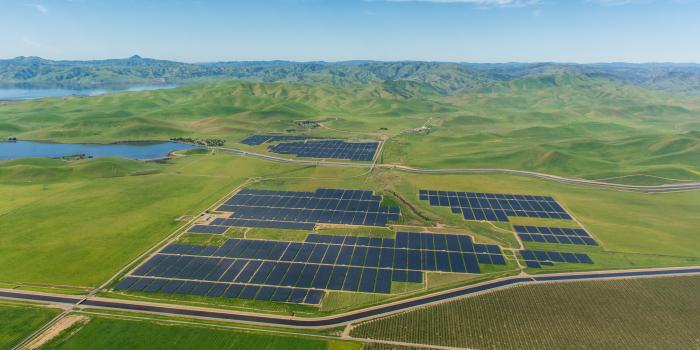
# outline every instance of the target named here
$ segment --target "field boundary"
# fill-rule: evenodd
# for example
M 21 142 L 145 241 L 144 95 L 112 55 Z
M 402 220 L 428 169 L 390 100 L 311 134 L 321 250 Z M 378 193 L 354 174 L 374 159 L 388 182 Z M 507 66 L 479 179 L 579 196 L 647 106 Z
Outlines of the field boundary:
M 98 308 L 177 316 L 183 316 L 218 321 L 223 321 L 309 329 L 323 329 L 336 327 L 394 314 L 443 302 L 499 290 L 517 285 L 524 285 L 534 283 L 544 283 L 614 279 L 700 274 L 700 265 L 691 267 L 639 269 L 549 274 L 532 276 L 523 274 L 516 276 L 511 276 L 445 291 L 354 311 L 343 314 L 314 318 L 306 318 L 277 316 L 180 305 L 131 301 L 94 297 L 71 297 L 24 291 L 0 289 L 0 298 L 41 301 L 62 304 L 70 304 L 77 308 Z

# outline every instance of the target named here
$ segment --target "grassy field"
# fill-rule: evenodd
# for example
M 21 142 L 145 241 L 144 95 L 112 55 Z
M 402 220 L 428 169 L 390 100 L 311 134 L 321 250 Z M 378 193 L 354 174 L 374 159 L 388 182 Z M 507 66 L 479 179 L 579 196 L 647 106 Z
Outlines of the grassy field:
M 289 349 L 332 350 L 360 350 L 361 343 L 347 342 L 301 336 L 279 335 L 272 333 L 252 332 L 237 330 L 217 329 L 208 327 L 196 326 L 176 325 L 151 321 L 139 321 L 97 317 L 92 319 L 79 329 L 70 329 L 42 347 L 42 349 L 184 349 L 201 348 L 204 343 L 207 348 L 226 349 Z
M 700 277 L 672 277 L 647 279 L 566 283 L 516 287 L 471 298 L 441 304 L 365 323 L 355 327 L 350 335 L 354 337 L 484 349 L 608 349 L 612 348 L 639 349 L 692 349 L 700 347 L 700 306 L 695 299 L 700 290 Z
M 95 287 L 148 248 L 183 224 L 175 219 L 183 215 L 196 215 L 250 177 L 286 170 L 285 166 L 223 155 L 184 157 L 170 164 L 154 164 L 114 159 L 99 159 L 71 162 L 32 159 L 0 163 L 0 196 L 4 199 L 0 207 L 0 277 L 1 282 Z
M 59 314 L 59 310 L 12 302 L 0 301 L 0 349 L 10 349 L 33 332 L 41 327 L 50 320 Z
M 697 232 L 700 220 L 695 214 L 700 198 L 700 192 L 686 192 L 652 195 L 561 185 L 530 178 L 505 175 L 419 175 L 379 169 L 369 174 L 363 169 L 294 166 L 218 154 L 190 156 L 176 159 L 165 165 L 113 159 L 97 159 L 69 162 L 53 160 L 25 160 L 0 163 L 0 193 L 9 200 L 0 203 L 0 230 L 8 233 L 0 237 L 0 282 L 92 287 L 99 284 L 153 244 L 184 223 L 174 220 L 182 215 L 195 215 L 250 177 L 261 177 L 250 187 L 297 190 L 314 190 L 319 187 L 369 189 L 385 194 L 392 191 L 421 213 L 414 216 L 402 201 L 402 224 L 444 232 L 464 232 L 472 234 L 477 242 L 497 243 L 512 247 L 517 245 L 509 225 L 492 226 L 467 221 L 443 208 L 433 208 L 416 197 L 420 188 L 552 195 L 567 207 L 601 244 L 598 248 L 564 247 L 568 250 L 585 249 L 597 264 L 590 266 L 560 264 L 542 271 L 684 265 L 698 264 L 700 248 Z M 291 233 L 263 230 L 250 230 L 245 237 L 302 240 L 306 232 Z M 385 230 L 366 230 L 329 229 L 321 231 L 342 234 L 373 234 L 386 235 Z M 447 226 L 441 229 L 431 228 L 436 222 Z M 201 243 L 220 243 L 198 238 Z
M 20 160 L 0 163 L 0 192 L 7 200 L 0 204 L 0 231 L 9 233 L 0 237 L 0 282 L 7 286 L 20 285 L 26 287 L 47 285 L 93 287 L 100 284 L 141 253 L 185 223 L 175 219 L 183 215 L 196 215 L 240 184 L 253 177 L 257 179 L 250 187 L 259 188 L 312 191 L 320 187 L 370 189 L 385 195 L 391 193 L 394 202 L 400 203 L 402 214 L 400 230 L 468 233 L 479 243 L 497 243 L 505 247 L 518 247 L 509 224 L 491 225 L 467 221 L 443 208 L 435 208 L 417 198 L 418 189 L 430 188 L 434 189 L 551 195 L 568 208 L 601 245 L 597 247 L 560 246 L 538 246 L 544 248 L 588 253 L 594 261 L 594 265 L 560 264 L 530 273 L 595 269 L 695 265 L 700 263 L 700 241 L 697 234 L 700 220 L 695 213 L 700 202 L 700 192 L 685 192 L 651 195 L 563 185 L 530 178 L 507 175 L 419 175 L 386 170 L 351 169 L 286 165 L 220 154 L 187 156 L 162 164 L 110 159 L 97 159 L 76 161 L 40 160 Z M 174 298 L 180 302 L 199 304 L 208 303 L 240 309 L 299 315 L 326 314 L 374 304 L 386 298 L 371 295 L 363 298 L 348 298 L 346 292 L 330 296 L 320 309 L 283 307 L 269 303 L 228 301 L 222 302 L 209 299 Z M 232 231 L 228 236 L 269 239 L 304 240 L 306 232 L 254 229 Z M 391 236 L 390 230 L 326 228 L 319 231 L 338 234 Z M 182 242 L 204 244 L 222 244 L 222 238 L 186 235 Z M 482 271 L 498 275 L 516 269 L 514 261 L 509 259 L 509 266 L 482 265 Z M 439 278 L 437 283 L 428 285 L 432 290 L 472 282 L 471 278 L 446 282 Z M 527 224 L 562 224 L 558 221 L 528 219 Z M 424 293 L 426 289 L 410 287 L 399 292 Z M 172 296 L 150 295 L 159 298 Z M 528 244 L 529 249 L 539 245 Z
M 263 151 L 267 146 L 250 147 L 237 143 L 250 134 L 287 132 L 356 139 L 379 139 L 382 135 L 390 138 L 380 159 L 383 163 L 396 163 L 433 168 L 474 167 L 523 169 L 597 179 L 637 174 L 663 177 L 636 176 L 609 180 L 647 184 L 672 181 L 676 179 L 700 179 L 700 124 L 696 120 L 700 105 L 698 97 L 670 95 L 592 78 L 548 76 L 536 78 L 519 79 L 489 90 L 444 96 L 411 84 L 392 83 L 338 87 L 319 85 L 230 82 L 190 86 L 168 90 L 112 94 L 87 98 L 71 98 L 0 104 L 0 138 L 13 136 L 21 139 L 106 142 L 113 141 L 167 139 L 173 137 L 213 137 L 226 139 L 228 146 Z M 310 130 L 298 126 L 294 120 L 325 120 L 324 127 Z M 429 127 L 429 132 L 415 132 L 421 126 Z

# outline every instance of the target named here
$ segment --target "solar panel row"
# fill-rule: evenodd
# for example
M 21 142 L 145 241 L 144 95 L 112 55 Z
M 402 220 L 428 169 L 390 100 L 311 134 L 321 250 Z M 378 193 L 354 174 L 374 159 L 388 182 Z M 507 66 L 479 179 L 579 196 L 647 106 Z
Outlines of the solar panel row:
M 245 219 L 240 218 L 232 219 L 226 219 L 218 218 L 211 222 L 213 224 L 227 227 L 249 227 L 274 228 L 296 230 L 312 230 L 316 227 L 314 223 L 302 222 L 297 222 L 274 220 L 275 221 L 269 220 Z
M 278 286 L 383 293 L 389 293 L 392 276 L 392 272 L 399 278 L 405 275 L 410 271 L 373 268 L 369 267 L 337 266 L 308 263 L 304 263 L 277 261 L 265 261 L 249 259 L 237 259 L 157 254 L 138 269 L 131 276 L 142 276 L 184 280 L 208 281 L 213 282 L 251 284 L 265 286 Z M 422 275 L 418 272 L 412 270 L 414 280 L 421 282 Z
M 440 206 L 451 207 L 453 213 L 461 213 L 466 220 L 478 220 L 508 222 L 508 216 L 512 216 L 542 218 L 571 219 L 570 215 L 550 196 L 540 196 L 505 194 L 424 190 L 419 190 L 419 199 L 429 201 L 431 206 Z
M 372 161 L 379 144 L 378 142 L 349 142 L 332 140 L 326 141 L 312 141 L 281 143 L 268 147 L 271 152 L 282 154 L 292 154 L 298 157 L 309 158 L 326 158 L 347 159 L 359 161 Z
M 465 273 L 480 273 L 479 264 L 506 264 L 505 259 L 499 247 L 494 245 L 476 244 L 467 235 L 398 232 L 395 239 L 309 234 L 306 242 L 275 241 L 248 239 L 229 239 L 221 246 L 208 246 L 171 244 L 136 269 L 130 277 L 152 277 L 190 281 L 253 285 L 260 287 L 287 287 L 383 293 L 390 293 L 391 281 L 421 283 L 424 271 L 435 271 Z
M 287 141 L 296 141 L 316 138 L 320 137 L 304 136 L 280 135 L 252 135 L 241 141 L 242 144 L 244 144 L 253 146 L 268 142 Z
M 520 253 L 524 259 L 527 267 L 534 268 L 540 268 L 543 266 L 551 266 L 555 262 L 578 263 L 593 264 L 593 262 L 587 254 L 579 253 L 543 251 L 520 250 Z
M 233 196 L 216 210 L 224 212 L 231 212 L 230 219 L 220 218 L 214 220 L 211 225 L 252 227 L 258 226 L 269 227 L 290 228 L 290 223 L 311 223 L 297 229 L 312 229 L 314 223 L 327 223 L 372 226 L 385 226 L 388 221 L 399 221 L 399 209 L 395 207 L 389 207 L 381 206 L 381 197 L 373 195 L 371 191 L 335 189 L 319 189 L 314 192 L 299 192 L 256 190 L 243 190 Z M 263 223 L 242 221 L 239 219 L 264 221 Z M 277 226 L 268 222 L 285 222 Z
M 229 228 L 226 226 L 204 225 L 195 225 L 189 229 L 188 232 L 191 233 L 214 234 L 223 234 Z
M 505 259 L 502 254 L 490 252 L 485 248 L 480 247 L 479 252 L 473 251 L 456 251 L 416 250 L 403 248 L 383 247 L 372 247 L 318 243 L 309 243 L 232 239 L 220 248 L 205 250 L 208 248 L 191 248 L 198 246 L 180 245 L 171 245 L 163 249 L 162 254 L 174 254 L 252 259 L 259 260 L 323 264 L 335 266 L 350 266 L 388 268 L 402 270 L 433 271 L 471 273 L 479 273 L 478 263 L 505 265 Z
M 563 228 L 551 227 L 529 226 L 513 225 L 514 228 L 521 239 L 525 242 L 533 241 L 534 242 L 541 242 L 567 244 L 586 245 L 598 245 L 585 230 L 577 228 Z
M 262 196 L 265 195 L 274 196 L 297 197 L 319 198 L 324 199 L 328 198 L 345 199 L 377 200 L 381 200 L 381 196 L 373 196 L 372 191 L 363 190 L 339 189 L 320 188 L 313 192 L 287 191 L 255 189 L 243 189 L 237 193 L 242 194 L 254 194 Z
M 128 277 L 118 283 L 115 287 L 116 290 L 143 291 L 152 292 L 198 295 L 202 296 L 234 298 L 310 304 L 315 305 L 319 304 L 324 294 L 321 290 L 297 288 L 261 286 L 241 284 L 188 281 L 171 279 Z
M 271 221 L 301 222 L 308 223 L 329 223 L 351 225 L 376 226 L 385 226 L 390 217 L 389 213 L 358 211 L 347 211 L 325 210 L 273 208 L 243 207 L 231 208 L 231 206 L 223 207 L 216 209 L 219 211 L 231 211 L 230 219 L 255 219 Z M 215 225 L 236 226 L 236 222 L 221 218 L 217 218 L 211 223 Z M 391 216 L 397 218 L 398 214 Z
M 396 232 L 396 239 L 388 238 L 376 238 L 349 236 L 309 234 L 305 242 L 337 244 L 342 245 L 351 245 L 396 248 L 404 248 L 414 250 L 432 250 L 462 252 L 470 252 L 496 254 L 498 255 L 502 254 L 499 246 L 495 245 L 473 243 L 472 239 L 469 235 L 451 234 L 417 233 L 416 232 Z

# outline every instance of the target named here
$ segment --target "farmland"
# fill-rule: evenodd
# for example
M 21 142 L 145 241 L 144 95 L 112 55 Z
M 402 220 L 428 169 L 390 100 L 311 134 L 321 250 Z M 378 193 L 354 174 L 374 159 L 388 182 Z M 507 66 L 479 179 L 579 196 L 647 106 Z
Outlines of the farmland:
M 58 310 L 51 309 L 25 304 L 5 302 L 0 302 L 0 348 L 5 349 L 10 348 L 16 344 L 36 330 L 40 328 L 59 313 Z
M 299 336 L 286 336 L 267 333 L 232 330 L 200 326 L 175 325 L 164 322 L 129 320 L 101 317 L 96 317 L 89 320 L 85 325 L 81 325 L 74 329 L 69 329 L 45 345 L 42 349 L 83 349 L 88 348 L 115 349 L 189 349 L 201 347 L 202 344 L 219 349 L 295 349 L 328 350 L 359 350 L 360 344 L 356 343 Z
M 696 326 L 700 320 L 700 308 L 694 297 L 700 290 L 700 277 L 673 277 L 635 280 L 580 282 L 516 287 L 494 293 L 428 307 L 398 315 L 361 324 L 353 329 L 352 336 L 356 337 L 439 345 L 487 349 L 505 349 L 616 348 L 623 344 L 625 348 L 649 349 L 656 348 L 697 348 L 699 334 Z

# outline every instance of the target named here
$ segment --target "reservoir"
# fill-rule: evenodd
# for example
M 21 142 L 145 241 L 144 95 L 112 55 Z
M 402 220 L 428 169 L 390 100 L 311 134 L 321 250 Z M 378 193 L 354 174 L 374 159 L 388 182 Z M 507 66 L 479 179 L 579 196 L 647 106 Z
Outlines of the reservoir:
M 192 145 L 169 142 L 130 143 L 108 144 L 74 144 L 50 143 L 27 141 L 18 141 L 14 142 L 0 142 L 0 160 L 7 160 L 23 158 L 34 158 L 43 157 L 56 158 L 80 155 L 87 157 L 118 157 L 142 160 L 147 159 L 153 159 L 166 157 L 169 153 L 175 151 L 192 149 L 198 147 Z
M 50 88 L 51 89 L 31 88 L 26 89 L 13 87 L 7 88 L 0 87 L 0 101 L 6 101 L 27 100 L 51 97 L 60 98 L 70 96 L 95 96 L 108 93 L 121 92 L 133 92 L 173 88 L 177 85 L 144 85 L 125 88 L 91 89 L 84 89 L 80 90 L 76 89 Z

